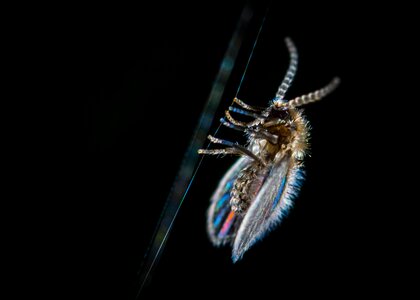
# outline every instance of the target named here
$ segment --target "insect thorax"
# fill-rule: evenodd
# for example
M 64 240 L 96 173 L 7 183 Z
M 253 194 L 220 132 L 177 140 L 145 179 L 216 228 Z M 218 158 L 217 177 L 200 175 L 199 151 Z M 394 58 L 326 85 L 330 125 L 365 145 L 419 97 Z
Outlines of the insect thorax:
M 249 144 L 248 149 L 265 163 L 264 164 L 254 161 L 240 172 L 236 179 L 232 190 L 230 203 L 232 210 L 238 213 L 245 213 L 252 199 L 256 196 L 262 185 L 271 167 L 279 159 L 287 154 L 295 159 L 298 164 L 302 158 L 307 145 L 307 130 L 306 125 L 299 111 L 293 110 L 280 111 L 269 108 L 266 112 L 266 117 L 260 120 L 262 121 L 254 126 L 254 131 L 261 134 L 249 135 Z M 264 134 L 269 137 L 263 139 Z
M 263 138 L 251 134 L 248 141 L 252 152 L 258 156 L 267 166 L 270 166 L 280 152 L 284 152 L 286 150 L 290 150 L 292 141 L 294 140 L 296 133 L 296 126 L 294 121 L 295 111 L 285 110 L 281 112 L 271 107 L 265 112 L 266 117 L 261 120 L 261 123 L 256 126 L 256 131 L 270 136 L 267 138 Z

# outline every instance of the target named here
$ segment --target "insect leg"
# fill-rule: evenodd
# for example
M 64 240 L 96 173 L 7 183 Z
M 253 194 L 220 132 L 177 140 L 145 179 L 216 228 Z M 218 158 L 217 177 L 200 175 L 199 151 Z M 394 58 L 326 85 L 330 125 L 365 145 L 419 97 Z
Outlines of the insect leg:
M 198 150 L 198 154 L 209 155 L 217 155 L 224 154 L 222 155 L 231 154 L 240 154 L 238 150 L 233 148 L 226 148 L 224 149 L 210 149 L 212 150 L 206 149 L 200 149 Z
M 244 127 L 248 126 L 247 125 L 247 123 L 236 120 L 232 117 L 229 111 L 225 111 L 225 115 L 228 121 L 233 124 L 237 126 Z
M 255 128 L 257 129 L 251 129 L 247 131 L 255 136 L 254 137 L 258 138 L 262 138 L 267 140 L 272 144 L 277 144 L 278 142 L 279 137 L 276 135 L 272 134 L 269 132 L 265 130 L 260 130 L 260 128 Z
M 227 120 L 221 117 L 220 121 L 224 126 L 240 131 L 247 131 L 247 132 L 252 134 L 256 137 L 258 138 L 262 138 L 267 140 L 271 143 L 273 144 L 277 144 L 278 142 L 278 136 L 270 133 L 264 129 L 258 127 L 256 128 L 251 128 L 252 125 L 254 125 L 254 122 L 247 123 L 238 121 L 233 118 L 230 114 L 229 111 L 225 111 L 225 114 L 228 121 Z M 271 125 L 267 127 L 273 126 L 273 124 L 272 123 Z M 280 121 L 284 122 L 283 120 Z M 247 129 L 245 128 L 248 127 Z
M 245 103 L 241 100 L 236 97 L 235 97 L 233 101 L 237 104 L 243 108 L 251 111 L 260 112 L 264 110 L 266 108 L 257 107 L 249 105 Z
M 223 125 L 227 127 L 238 131 L 243 131 L 241 132 L 245 131 L 245 127 L 236 125 L 231 123 L 231 122 L 225 120 L 227 119 L 222 118 L 221 117 L 220 121 L 222 124 Z
M 242 122 L 237 120 L 233 118 L 229 112 L 230 111 L 225 111 L 225 115 L 229 122 L 235 125 L 242 127 L 248 127 L 246 128 L 252 127 L 256 125 L 262 124 L 261 123 L 262 119 L 260 118 L 255 119 L 254 121 L 248 122 Z
M 288 123 L 286 121 L 281 119 L 276 119 L 278 120 L 274 120 L 266 122 L 262 125 L 265 128 L 267 128 L 283 124 L 284 124 Z
M 264 165 L 266 164 L 258 157 L 245 147 L 238 144 L 236 144 L 232 142 L 216 138 L 210 135 L 209 134 L 208 138 L 212 143 L 225 145 L 233 148 L 236 149 L 241 152 L 241 153 L 246 155 L 258 162 Z
M 255 118 L 261 118 L 262 116 L 253 112 L 250 112 L 245 110 L 230 106 L 229 108 L 229 112 L 230 111 L 240 114 L 248 116 Z

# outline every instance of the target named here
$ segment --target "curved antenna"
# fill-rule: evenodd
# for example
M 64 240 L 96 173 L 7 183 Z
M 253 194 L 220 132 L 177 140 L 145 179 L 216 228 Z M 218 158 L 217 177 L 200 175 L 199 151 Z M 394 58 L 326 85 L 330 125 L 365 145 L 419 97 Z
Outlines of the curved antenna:
M 288 69 L 284 78 L 277 92 L 275 97 L 275 101 L 282 100 L 284 97 L 294 78 L 297 70 L 298 59 L 298 55 L 297 50 L 293 42 L 289 37 L 285 38 L 285 42 L 289 52 L 290 56 L 290 61 Z
M 336 89 L 340 82 L 340 79 L 336 76 L 330 83 L 323 88 L 319 89 L 314 92 L 301 96 L 295 98 L 290 100 L 289 102 L 284 104 L 284 105 L 290 107 L 288 108 L 292 108 L 302 106 L 307 104 L 313 102 L 317 101 L 323 98 L 334 90 Z

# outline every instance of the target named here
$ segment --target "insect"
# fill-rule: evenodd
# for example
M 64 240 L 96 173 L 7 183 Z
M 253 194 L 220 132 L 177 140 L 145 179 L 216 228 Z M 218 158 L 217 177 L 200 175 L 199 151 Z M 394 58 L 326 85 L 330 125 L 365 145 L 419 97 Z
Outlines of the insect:
M 243 257 L 244 253 L 267 233 L 276 227 L 287 213 L 298 193 L 303 180 L 303 161 L 308 150 L 309 124 L 299 107 L 320 100 L 335 89 L 339 83 L 339 79 L 335 78 L 326 86 L 311 93 L 289 100 L 284 99 L 285 94 L 294 78 L 297 70 L 298 56 L 296 48 L 291 39 L 286 38 L 285 42 L 289 51 L 290 61 L 287 72 L 275 96 L 267 108 L 254 107 L 247 104 L 235 97 L 233 102 L 236 106 L 230 106 L 221 122 L 226 127 L 243 132 L 247 137 L 247 144 L 243 146 L 229 141 L 220 139 L 209 135 L 208 139 L 214 144 L 219 144 L 227 147 L 220 149 L 200 149 L 197 153 L 209 155 L 231 154 L 240 156 L 219 182 L 218 186 L 211 198 L 207 216 L 207 230 L 211 241 L 214 245 L 219 246 L 228 244 L 232 246 L 232 259 L 234 263 Z M 252 117 L 252 121 L 246 122 L 235 119 L 231 113 Z

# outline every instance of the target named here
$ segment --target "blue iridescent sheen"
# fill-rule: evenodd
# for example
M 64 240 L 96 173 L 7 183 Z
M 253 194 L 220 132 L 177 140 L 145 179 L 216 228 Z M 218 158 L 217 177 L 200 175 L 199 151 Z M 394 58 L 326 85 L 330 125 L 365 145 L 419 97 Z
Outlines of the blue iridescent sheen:
M 225 190 L 225 192 L 229 192 L 233 186 L 233 180 L 229 181 L 226 185 Z
M 218 226 L 222 220 L 226 215 L 226 213 L 230 211 L 230 205 L 225 205 L 227 206 L 224 206 L 222 210 L 218 213 L 215 219 L 214 224 L 215 227 L 219 227 Z
M 233 186 L 233 180 L 227 182 L 225 187 L 223 196 L 217 202 L 215 209 L 216 214 L 216 218 L 214 219 L 213 226 L 218 227 L 221 222 L 229 211 L 230 209 L 230 205 L 226 205 L 226 200 L 227 202 L 230 198 L 230 191 Z
M 230 198 L 230 194 L 229 193 L 225 193 L 227 194 L 224 194 L 222 198 L 217 202 L 216 209 L 217 211 L 222 207 L 225 202 L 226 201 Z
M 281 185 L 275 199 L 274 200 L 272 205 L 272 209 L 274 209 L 278 203 L 281 197 L 281 195 L 282 195 L 286 184 L 287 178 L 287 176 L 284 176 L 282 180 Z

